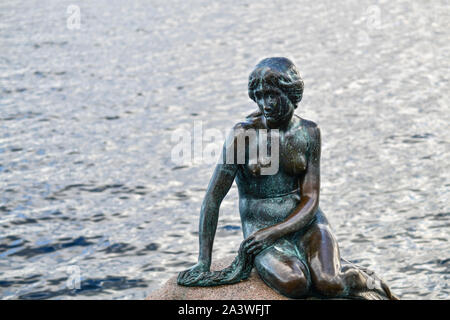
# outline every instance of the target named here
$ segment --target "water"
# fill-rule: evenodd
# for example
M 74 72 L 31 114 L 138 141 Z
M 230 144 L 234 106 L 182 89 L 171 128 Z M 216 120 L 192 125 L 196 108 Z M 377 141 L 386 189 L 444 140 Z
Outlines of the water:
M 0 296 L 4 299 L 50 298 L 55 299 L 142 299 L 171 276 L 196 262 L 198 243 L 197 229 L 200 206 L 213 166 L 204 162 L 180 167 L 171 161 L 171 135 L 177 127 L 192 130 L 194 121 L 202 121 L 204 127 L 225 131 L 255 108 L 246 93 L 248 73 L 261 58 L 278 55 L 289 57 L 296 63 L 305 81 L 305 93 L 297 113 L 318 123 L 323 133 L 321 207 L 333 226 L 344 257 L 373 269 L 390 284 L 394 292 L 403 298 L 449 299 L 449 229 L 450 149 L 448 136 L 449 111 L 449 1 L 410 2 L 406 1 L 347 1 L 343 4 L 333 1 L 316 2 L 298 1 L 157 1 L 4 1 L 0 6 Z M 214 259 L 234 254 L 242 239 L 235 186 L 223 203 L 214 250 Z M 71 3 L 80 6 L 80 30 L 67 29 L 68 7 Z M 80 275 L 80 289 L 75 288 Z

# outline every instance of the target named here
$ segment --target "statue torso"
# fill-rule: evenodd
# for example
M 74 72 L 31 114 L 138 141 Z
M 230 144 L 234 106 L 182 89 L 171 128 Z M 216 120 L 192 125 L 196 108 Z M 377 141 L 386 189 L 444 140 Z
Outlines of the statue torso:
M 259 159 L 253 164 L 249 164 L 249 155 L 248 148 L 246 148 L 246 159 L 245 164 L 238 165 L 238 170 L 236 180 L 239 192 L 239 207 L 245 236 L 261 228 L 283 221 L 299 203 L 300 199 L 299 183 L 302 179 L 307 167 L 307 162 L 309 139 L 310 139 L 304 121 L 295 115 L 295 118 L 292 126 L 285 132 L 280 131 L 279 148 L 279 168 L 277 173 L 272 175 L 261 175 L 261 168 L 265 165 L 263 160 Z M 260 119 L 253 119 L 245 126 L 258 130 L 263 128 Z M 270 135 L 267 142 L 270 146 Z

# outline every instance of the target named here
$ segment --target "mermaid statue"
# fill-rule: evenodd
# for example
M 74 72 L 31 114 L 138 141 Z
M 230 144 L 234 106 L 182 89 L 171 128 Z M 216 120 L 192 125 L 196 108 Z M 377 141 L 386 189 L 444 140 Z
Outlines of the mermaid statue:
M 371 271 L 341 258 L 338 244 L 326 217 L 319 207 L 321 139 L 319 127 L 313 122 L 299 117 L 294 112 L 302 98 L 304 83 L 295 65 L 289 59 L 281 57 L 270 57 L 259 62 L 249 76 L 248 95 L 258 106 L 258 110 L 252 113 L 243 121 L 236 124 L 224 143 L 223 152 L 210 181 L 201 208 L 199 227 L 199 252 L 198 263 L 178 275 L 177 284 L 185 286 L 211 286 L 231 284 L 247 279 L 254 266 L 263 282 L 279 293 L 294 300 L 313 296 L 323 298 L 382 299 L 398 299 L 384 282 Z M 217 225 L 220 205 L 232 185 L 234 180 L 237 184 L 239 196 L 239 209 L 244 239 L 239 248 L 237 256 L 229 267 L 219 271 L 210 271 L 213 243 Z M 261 156 L 263 149 L 267 151 L 266 156 Z

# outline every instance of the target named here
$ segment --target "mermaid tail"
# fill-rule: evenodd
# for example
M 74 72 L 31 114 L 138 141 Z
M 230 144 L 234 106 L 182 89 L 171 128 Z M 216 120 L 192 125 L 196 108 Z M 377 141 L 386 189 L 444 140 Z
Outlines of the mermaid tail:
M 367 268 L 357 265 L 341 257 L 341 269 L 343 272 L 351 268 L 357 269 L 358 270 L 367 277 L 367 288 L 347 294 L 345 298 L 365 300 L 400 300 L 397 296 L 393 294 L 387 284 L 380 278 L 371 270 Z M 377 283 L 380 286 L 377 289 Z

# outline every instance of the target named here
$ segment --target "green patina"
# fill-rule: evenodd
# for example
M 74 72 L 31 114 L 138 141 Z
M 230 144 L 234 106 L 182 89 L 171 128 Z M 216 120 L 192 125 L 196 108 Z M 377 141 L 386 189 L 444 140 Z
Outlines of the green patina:
M 218 164 L 210 181 L 201 210 L 200 221 L 200 248 L 198 264 L 178 275 L 178 284 L 186 286 L 212 286 L 235 283 L 247 279 L 255 266 L 262 279 L 275 290 L 291 298 L 302 298 L 309 295 L 332 297 L 352 297 L 370 299 L 395 299 L 386 284 L 369 271 L 348 262 L 340 257 L 339 249 L 328 222 L 319 205 L 320 181 L 320 158 L 321 146 L 320 131 L 315 123 L 299 117 L 293 113 L 303 96 L 303 82 L 296 67 L 289 59 L 276 57 L 262 60 L 250 75 L 248 88 L 249 96 L 258 106 L 259 110 L 248 116 L 244 121 L 237 124 L 224 146 L 224 158 L 229 151 L 236 155 L 238 135 L 236 130 L 268 130 L 271 139 L 266 140 L 272 157 L 276 141 L 279 146 L 278 169 L 269 175 L 262 174 L 264 165 L 258 157 L 257 163 L 250 163 L 249 151 L 258 141 L 249 140 L 245 147 L 245 162 Z M 217 225 L 220 204 L 235 180 L 238 187 L 239 195 L 239 207 L 244 239 L 232 264 L 221 271 L 210 271 L 212 248 Z

